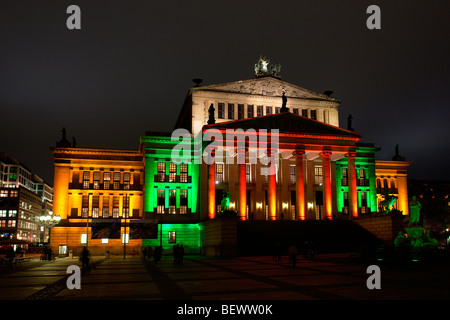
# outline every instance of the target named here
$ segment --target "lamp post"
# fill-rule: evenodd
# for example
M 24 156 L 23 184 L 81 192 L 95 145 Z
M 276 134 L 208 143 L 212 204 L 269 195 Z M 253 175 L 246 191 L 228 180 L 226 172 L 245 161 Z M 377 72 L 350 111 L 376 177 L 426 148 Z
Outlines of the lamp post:
M 50 243 L 51 228 L 58 224 L 60 222 L 61 218 L 59 215 L 54 215 L 52 211 L 50 211 L 48 215 L 46 215 L 40 216 L 40 221 L 44 226 L 48 228 L 48 234 L 49 232 L 48 239 L 49 245 Z M 45 228 L 44 231 L 45 233 Z

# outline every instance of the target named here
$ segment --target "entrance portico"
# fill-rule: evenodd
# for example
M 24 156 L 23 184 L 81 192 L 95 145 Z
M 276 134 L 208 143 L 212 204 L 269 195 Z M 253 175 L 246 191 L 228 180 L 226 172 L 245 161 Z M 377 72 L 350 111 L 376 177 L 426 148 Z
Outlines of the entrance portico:
M 223 156 L 219 165 L 223 167 L 223 179 L 218 183 L 209 183 L 208 195 L 216 195 L 217 189 L 230 192 L 231 207 L 235 209 L 240 220 L 282 220 L 333 219 L 337 214 L 335 174 L 335 162 L 344 158 L 348 158 L 349 172 L 349 196 L 351 217 L 357 218 L 358 214 L 356 179 L 354 162 L 356 142 L 361 138 L 359 134 L 312 120 L 304 117 L 287 112 L 274 115 L 210 125 L 203 127 L 204 134 L 209 129 L 219 130 L 222 134 L 222 140 L 216 139 L 214 143 Z M 215 214 L 209 213 L 209 217 L 215 216 L 220 207 L 220 200 L 211 196 L 201 201 L 205 208 L 216 209 Z M 233 144 L 228 138 L 233 135 Z M 279 128 L 271 131 L 270 128 Z M 307 132 L 311 128 L 316 129 Z M 210 171 L 210 177 L 214 174 Z

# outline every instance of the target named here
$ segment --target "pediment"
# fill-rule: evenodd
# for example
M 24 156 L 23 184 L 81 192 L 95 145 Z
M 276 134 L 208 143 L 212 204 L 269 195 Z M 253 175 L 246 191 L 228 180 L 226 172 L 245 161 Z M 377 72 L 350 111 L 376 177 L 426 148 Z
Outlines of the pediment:
M 327 101 L 340 102 L 339 100 L 328 96 L 327 95 L 314 92 L 293 84 L 288 83 L 275 77 L 267 76 L 264 77 L 238 81 L 228 83 L 211 85 L 193 88 L 193 90 L 206 91 L 216 91 L 234 93 L 248 94 L 252 95 L 273 96 L 275 97 L 282 96 L 283 91 L 288 98 L 297 98 L 315 100 L 323 100 Z

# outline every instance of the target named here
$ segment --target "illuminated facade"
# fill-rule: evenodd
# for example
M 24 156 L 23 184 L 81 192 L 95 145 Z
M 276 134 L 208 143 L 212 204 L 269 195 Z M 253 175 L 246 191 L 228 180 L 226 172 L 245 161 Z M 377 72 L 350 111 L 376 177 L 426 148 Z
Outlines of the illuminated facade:
M 121 253 L 124 247 L 120 239 L 90 239 L 90 223 L 106 218 L 120 219 L 121 223 L 120 235 L 127 234 L 124 224 L 140 220 L 158 222 L 158 236 L 150 239 L 131 239 L 126 248 L 139 250 L 143 246 L 163 246 L 166 253 L 175 244 L 184 244 L 187 253 L 221 254 L 225 244 L 233 248 L 233 224 L 218 218 L 223 210 L 222 195 L 227 191 L 230 195 L 229 209 L 237 214 L 235 221 L 273 220 L 325 220 L 361 218 L 380 211 L 380 204 L 386 192 L 399 198 L 394 207 L 408 215 L 407 186 L 406 182 L 408 162 L 398 158 L 391 161 L 375 161 L 377 149 L 372 144 L 360 143 L 361 135 L 350 129 L 339 128 L 339 100 L 332 97 L 330 92 L 319 94 L 285 82 L 275 74 L 258 74 L 255 78 L 231 83 L 193 87 L 187 95 L 172 133 L 148 132 L 140 137 L 139 151 L 71 148 L 68 144 L 51 149 L 55 159 L 54 212 L 62 217 L 61 223 L 52 229 L 52 247 L 63 246 L 70 250 L 79 250 L 88 240 L 90 249 L 101 253 L 107 251 Z

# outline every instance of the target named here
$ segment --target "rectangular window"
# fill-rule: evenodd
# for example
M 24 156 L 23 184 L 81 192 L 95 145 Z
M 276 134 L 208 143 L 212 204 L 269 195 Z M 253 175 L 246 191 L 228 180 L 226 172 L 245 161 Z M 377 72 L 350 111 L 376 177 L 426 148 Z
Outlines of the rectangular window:
M 348 186 L 348 170 L 347 168 L 343 168 L 342 171 L 342 177 L 343 175 L 342 182 L 342 186 Z
M 93 207 L 92 210 L 92 218 L 99 218 L 99 208 L 97 207 Z
M 113 210 L 112 215 L 113 213 L 113 218 L 119 218 L 119 206 L 120 200 L 119 196 L 113 196 Z
M 89 212 L 89 196 L 87 195 L 83 195 L 82 198 L 82 209 L 81 214 L 82 212 L 82 217 L 84 218 L 88 217 Z
M 123 176 L 123 180 L 124 188 L 125 190 L 129 190 L 130 189 L 131 173 L 129 172 L 124 172 Z
M 247 105 L 247 117 L 249 118 L 253 118 L 254 116 L 254 106 L 252 105 Z
M 218 103 L 218 119 L 225 119 L 225 104 L 223 103 Z
M 0 217 L 2 218 L 6 218 L 7 216 L 7 210 L 0 210 Z
M 259 105 L 261 106 L 257 106 L 257 117 L 263 116 L 263 106 Z
M 116 190 L 120 189 L 120 172 L 114 172 L 113 177 L 113 184 L 114 190 Z
M 250 183 L 252 182 L 251 171 L 251 164 L 246 164 L 246 183 Z
M 164 162 L 158 162 L 158 173 L 157 180 L 160 182 L 164 182 L 165 180 L 166 163 Z
M 17 210 L 9 210 L 8 213 L 8 217 L 11 218 L 15 218 L 17 215 Z
M 88 171 L 84 171 L 83 174 L 83 189 L 89 189 L 90 172 Z
M 16 227 L 16 220 L 8 220 L 8 227 L 12 228 Z
M 82 234 L 81 235 L 80 244 L 86 244 L 87 242 L 87 235 L 88 234 L 84 233 Z
M 266 115 L 271 115 L 272 113 L 272 107 L 271 106 L 267 106 L 266 109 Z
M 169 182 L 176 182 L 176 173 L 177 167 L 176 163 L 169 163 Z
M 129 213 L 130 197 L 127 195 L 126 194 L 123 198 L 122 217 L 127 218 L 129 218 Z
M 169 205 L 169 214 L 176 214 L 176 206 L 174 205 Z
M 187 203 L 188 191 L 184 189 L 185 190 L 181 189 L 183 190 L 180 190 L 180 214 L 186 214 L 187 212 Z
M 299 113 L 299 112 L 298 108 L 294 108 L 293 110 L 293 114 L 294 114 L 298 115 Z
M 171 243 L 176 243 L 176 232 L 174 231 L 169 231 L 168 234 L 168 242 Z
M 109 218 L 109 196 L 103 196 L 103 200 L 102 217 L 105 218 Z
M 185 163 L 181 163 L 180 166 L 180 182 L 188 182 L 188 165 Z
M 98 171 L 94 171 L 93 176 L 93 188 L 98 190 L 100 186 L 100 172 Z
M 315 171 L 315 184 L 321 184 L 323 183 L 322 168 L 321 166 L 316 166 L 314 167 Z
M 223 183 L 223 164 L 217 163 L 215 165 L 215 179 L 216 183 Z
M 275 114 L 281 113 L 280 112 L 280 107 L 275 107 Z
M 302 116 L 304 117 L 308 117 L 308 110 L 306 109 L 302 109 Z
M 108 190 L 110 188 L 111 172 L 104 172 L 103 177 L 104 189 Z
M 162 214 L 164 213 L 165 205 L 165 190 L 163 189 L 158 189 L 157 192 L 157 212 L 158 214 Z
M 180 214 L 187 214 L 187 206 L 185 205 L 180 205 Z
M 175 207 L 176 209 L 176 190 L 174 189 L 170 189 L 169 192 L 169 214 L 175 214 L 176 212 Z
M 234 104 L 228 104 L 228 119 L 234 119 Z
M 311 119 L 316 120 L 317 120 L 317 111 L 315 110 L 311 110 Z
M 290 165 L 290 182 L 291 184 L 295 184 L 296 182 L 296 166 L 294 165 Z
M 244 105 L 242 104 L 238 104 L 238 119 L 243 119 L 244 117 Z

